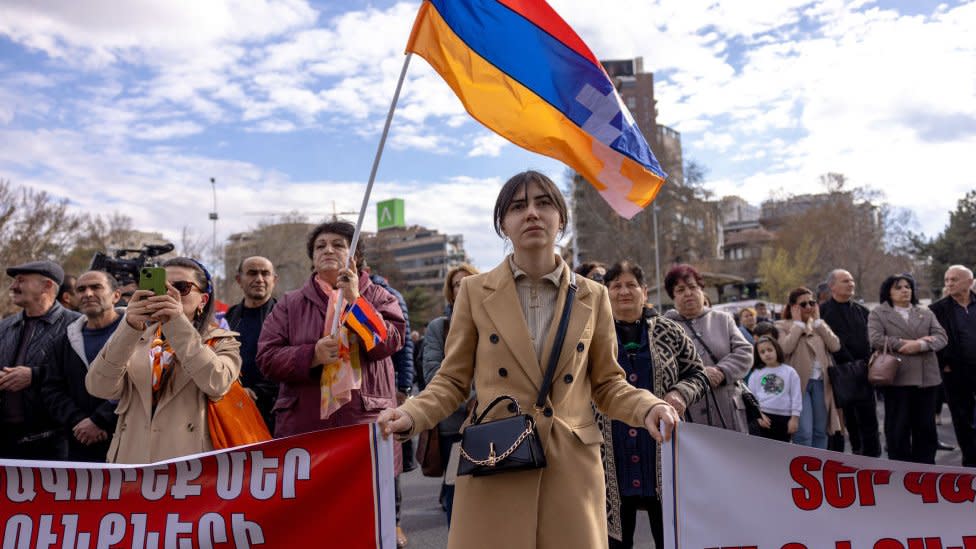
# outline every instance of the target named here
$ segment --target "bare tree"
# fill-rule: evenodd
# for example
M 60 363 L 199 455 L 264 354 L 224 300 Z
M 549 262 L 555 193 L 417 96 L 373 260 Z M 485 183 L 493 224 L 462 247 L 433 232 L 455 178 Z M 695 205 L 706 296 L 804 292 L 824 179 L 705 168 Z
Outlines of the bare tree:
M 10 266 L 33 260 L 47 259 L 60 262 L 71 247 L 84 218 L 69 211 L 66 199 L 58 199 L 45 192 L 32 189 L 15 187 L 10 181 L 0 180 L 0 265 Z M 14 311 L 7 292 L 4 291 L 0 297 L 0 317 Z

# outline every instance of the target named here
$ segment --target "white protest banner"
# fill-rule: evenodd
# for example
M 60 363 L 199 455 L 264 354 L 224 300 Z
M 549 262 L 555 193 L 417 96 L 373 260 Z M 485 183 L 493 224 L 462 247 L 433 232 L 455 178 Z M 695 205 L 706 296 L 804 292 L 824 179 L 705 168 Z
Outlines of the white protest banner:
M 662 459 L 665 548 L 679 549 L 976 549 L 976 494 L 974 469 L 925 465 L 851 455 L 788 444 L 695 424 L 681 423 L 673 442 L 664 445 Z

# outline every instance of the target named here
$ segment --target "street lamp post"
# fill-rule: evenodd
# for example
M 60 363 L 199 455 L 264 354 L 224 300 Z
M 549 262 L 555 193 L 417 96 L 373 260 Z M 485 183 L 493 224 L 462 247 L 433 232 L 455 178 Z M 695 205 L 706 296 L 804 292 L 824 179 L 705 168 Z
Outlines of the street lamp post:
M 661 289 L 661 269 L 659 249 L 658 220 L 657 216 L 658 206 L 654 203 L 652 203 L 652 217 L 654 237 L 655 272 L 656 284 L 656 301 L 655 306 L 659 312 L 662 310 Z
M 212 222 L 212 245 L 213 265 L 211 268 L 215 268 L 218 262 L 217 251 L 217 223 L 218 219 L 217 206 L 217 199 L 215 183 L 215 178 L 211 176 L 210 181 L 212 187 L 213 203 L 213 209 L 209 214 L 209 218 Z

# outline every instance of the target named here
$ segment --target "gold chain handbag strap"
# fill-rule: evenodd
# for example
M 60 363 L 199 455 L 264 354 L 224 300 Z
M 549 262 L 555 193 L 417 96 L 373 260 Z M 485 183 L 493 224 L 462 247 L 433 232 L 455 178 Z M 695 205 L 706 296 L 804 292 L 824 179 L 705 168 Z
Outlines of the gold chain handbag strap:
M 530 416 L 526 416 L 528 421 L 526 428 L 509 448 L 500 455 L 496 455 L 494 443 L 489 443 L 489 454 L 487 458 L 483 460 L 478 460 L 471 456 L 464 450 L 463 446 L 460 447 L 460 453 L 462 457 L 474 464 L 480 466 L 494 467 L 498 463 L 504 460 L 512 454 L 527 437 L 532 435 L 534 426 L 534 419 Z

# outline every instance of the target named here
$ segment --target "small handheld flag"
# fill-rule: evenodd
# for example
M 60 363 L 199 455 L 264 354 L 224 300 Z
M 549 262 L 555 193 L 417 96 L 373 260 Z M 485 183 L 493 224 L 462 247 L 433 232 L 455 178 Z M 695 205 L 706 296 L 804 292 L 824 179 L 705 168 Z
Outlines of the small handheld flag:
M 365 298 L 361 296 L 347 308 L 343 320 L 344 324 L 356 333 L 362 341 L 366 350 L 370 351 L 378 344 L 387 338 L 387 330 L 382 318 Z

